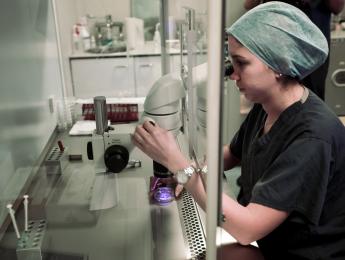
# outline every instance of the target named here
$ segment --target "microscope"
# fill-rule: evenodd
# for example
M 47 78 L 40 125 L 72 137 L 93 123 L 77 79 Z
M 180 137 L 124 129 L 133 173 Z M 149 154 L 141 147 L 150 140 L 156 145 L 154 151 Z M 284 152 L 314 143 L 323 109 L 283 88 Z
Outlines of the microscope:
M 195 108 L 188 106 L 188 99 L 194 98 L 187 95 L 188 91 L 184 86 L 184 80 L 176 73 L 167 74 L 156 81 L 150 90 L 145 100 L 144 107 L 144 112 L 141 119 L 141 123 L 147 120 L 157 122 L 159 126 L 171 132 L 176 137 L 180 131 L 187 135 L 188 139 L 192 142 L 189 156 L 196 161 L 195 153 L 199 150 L 202 154 L 205 150 L 205 145 L 201 145 L 206 138 L 206 119 L 207 107 L 206 94 L 207 72 L 207 63 L 203 63 L 192 68 L 192 76 L 193 74 L 192 85 L 193 91 L 195 92 L 196 104 Z M 153 168 L 154 176 L 160 178 L 170 177 L 171 175 L 165 167 L 153 161 Z M 233 72 L 231 64 L 226 67 L 225 75 L 227 76 Z M 195 138 L 201 135 L 202 140 Z
M 187 95 L 188 91 L 184 86 L 184 79 L 176 73 L 167 74 L 156 81 L 150 90 L 145 100 L 144 107 L 144 112 L 141 119 L 141 123 L 147 120 L 157 122 L 159 126 L 173 133 L 176 138 L 181 129 L 185 133 L 190 142 L 190 148 L 189 155 L 198 165 L 198 158 L 204 157 L 204 153 L 206 150 L 206 125 L 207 103 L 206 93 L 207 73 L 208 67 L 207 63 L 203 63 L 192 68 L 192 75 L 193 75 L 191 87 L 195 93 L 196 105 L 195 107 L 188 106 L 188 99 L 195 98 Z M 153 172 L 155 177 L 161 178 L 170 177 L 171 175 L 165 167 L 154 161 L 153 162 Z M 231 62 L 227 58 L 224 65 L 224 78 L 229 77 L 234 71 Z
M 176 137 L 182 126 L 181 111 L 181 99 L 185 97 L 186 94 L 181 79 L 176 72 L 163 76 L 154 83 L 147 96 L 144 103 L 144 111 L 142 115 L 141 122 L 142 123 L 147 120 L 150 121 L 157 122 L 159 126 L 173 133 L 175 137 Z M 171 175 L 166 167 L 154 161 L 153 162 L 153 168 L 154 176 L 161 178 L 170 177 Z
M 129 162 L 129 155 L 133 148 L 130 133 L 123 125 L 109 126 L 107 116 L 106 98 L 102 96 L 94 97 L 94 103 L 96 126 L 96 130 L 93 132 L 91 140 L 87 145 L 87 151 L 88 159 L 94 161 L 95 179 L 92 191 L 90 206 L 90 210 L 98 210 L 110 208 L 116 206 L 118 202 L 117 185 L 117 174 L 126 168 Z M 157 122 L 161 127 L 173 132 L 175 136 L 178 134 L 182 125 L 181 114 L 181 99 L 185 97 L 185 91 L 181 80 L 177 73 L 174 73 L 163 76 L 154 83 L 145 100 L 143 112 L 140 123 L 142 123 L 147 120 Z M 168 170 L 162 165 L 153 161 L 153 167 L 154 175 L 158 178 L 163 178 L 171 176 Z
M 96 130 L 92 133 L 91 141 L 87 143 L 87 151 L 88 159 L 94 161 L 95 178 L 91 196 L 90 206 L 90 210 L 98 210 L 110 208 L 116 206 L 119 200 L 118 191 L 117 173 L 120 173 L 129 164 L 129 155 L 133 147 L 130 134 L 132 133 L 122 125 L 117 125 L 116 127 L 108 126 L 107 110 L 106 103 L 106 98 L 102 96 L 98 96 L 94 98 L 94 103 L 96 126 Z
M 115 128 L 111 126 L 108 126 L 106 99 L 104 96 L 98 96 L 94 98 L 94 104 L 96 125 L 96 129 L 92 135 L 92 141 L 87 144 L 87 149 L 88 159 L 94 161 L 96 173 L 104 172 L 119 173 L 126 167 L 129 161 L 129 154 L 133 148 L 133 145 L 131 141 L 130 133 L 124 129 L 120 125 Z

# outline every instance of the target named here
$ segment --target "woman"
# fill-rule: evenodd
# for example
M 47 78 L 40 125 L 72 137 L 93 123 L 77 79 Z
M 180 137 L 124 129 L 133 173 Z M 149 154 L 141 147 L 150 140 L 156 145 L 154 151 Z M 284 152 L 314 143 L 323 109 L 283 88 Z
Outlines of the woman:
M 240 244 L 247 245 L 256 240 L 266 259 L 345 259 L 345 129 L 339 120 L 316 95 L 303 86 L 300 81 L 324 62 L 328 54 L 327 41 L 318 28 L 297 8 L 281 2 L 270 2 L 258 6 L 246 13 L 228 29 L 230 57 L 233 61 L 234 71 L 230 78 L 235 81 L 240 91 L 255 104 L 229 146 L 224 147 L 224 168 L 229 169 L 241 163 L 240 191 L 238 202 L 223 194 L 222 208 L 225 219 L 223 226 Z M 158 126 L 147 122 L 136 128 L 132 141 L 145 153 L 168 168 L 192 195 L 199 205 L 205 209 L 206 198 L 199 173 L 195 174 L 189 161 L 181 153 L 172 135 Z M 183 174 L 188 177 L 182 179 Z
M 344 0 L 324 0 L 320 1 L 302 0 L 280 0 L 283 2 L 288 3 L 297 7 L 305 13 L 311 20 L 323 33 L 327 40 L 330 46 L 331 28 L 331 18 L 332 14 L 337 15 L 343 10 L 344 4 Z M 303 79 L 303 83 L 323 100 L 325 100 L 325 91 L 326 79 L 328 71 L 329 63 L 329 55 L 327 60 L 316 70 Z M 267 2 L 271 0 L 245 0 L 244 5 L 245 9 L 249 10 L 254 7 L 263 2 Z

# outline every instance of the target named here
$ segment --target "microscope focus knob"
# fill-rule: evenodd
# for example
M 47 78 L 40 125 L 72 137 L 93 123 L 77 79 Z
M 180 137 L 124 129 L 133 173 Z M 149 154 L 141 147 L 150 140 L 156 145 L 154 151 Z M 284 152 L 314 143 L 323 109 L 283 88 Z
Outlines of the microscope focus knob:
M 121 172 L 127 165 L 129 160 L 129 154 L 128 150 L 124 147 L 119 145 L 114 145 L 107 148 L 104 154 L 104 161 L 107 168 L 110 172 L 117 173 Z

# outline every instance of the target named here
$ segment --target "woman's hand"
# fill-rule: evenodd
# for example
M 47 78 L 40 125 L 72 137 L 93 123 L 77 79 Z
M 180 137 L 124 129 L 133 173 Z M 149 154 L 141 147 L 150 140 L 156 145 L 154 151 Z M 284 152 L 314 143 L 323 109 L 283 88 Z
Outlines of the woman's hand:
M 133 143 L 141 150 L 155 161 L 163 165 L 169 169 L 173 173 L 188 166 L 189 164 L 188 160 L 184 157 L 180 150 L 172 133 L 160 127 L 155 123 L 149 121 L 145 121 L 142 125 L 137 126 L 132 139 Z

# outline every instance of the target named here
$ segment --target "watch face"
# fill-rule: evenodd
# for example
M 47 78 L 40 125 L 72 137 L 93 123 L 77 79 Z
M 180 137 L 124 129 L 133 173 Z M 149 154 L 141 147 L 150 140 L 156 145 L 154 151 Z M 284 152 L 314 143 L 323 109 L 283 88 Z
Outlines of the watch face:
M 187 183 L 189 179 L 194 173 L 195 171 L 193 167 L 191 166 L 190 166 L 186 168 L 177 172 L 177 177 L 176 175 L 178 183 L 183 184 Z
M 188 177 L 183 170 L 182 171 L 178 171 L 177 174 L 177 180 L 179 184 L 183 184 L 187 183 L 188 179 L 189 179 Z

